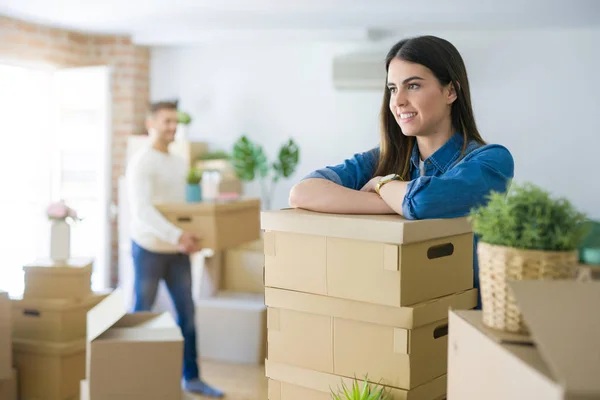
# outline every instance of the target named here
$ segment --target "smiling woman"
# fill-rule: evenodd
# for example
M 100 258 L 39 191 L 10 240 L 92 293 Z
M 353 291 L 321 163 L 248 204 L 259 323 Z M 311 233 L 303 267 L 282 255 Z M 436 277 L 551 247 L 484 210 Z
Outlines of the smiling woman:
M 400 41 L 391 48 L 386 57 L 387 86 L 383 96 L 380 125 L 381 132 L 380 147 L 358 154 L 338 165 L 325 167 L 311 173 L 291 189 L 289 202 L 291 206 L 321 212 L 359 214 L 400 214 L 409 219 L 450 218 L 467 216 L 474 207 L 487 203 L 487 194 L 493 191 L 504 192 L 514 175 L 514 162 L 511 153 L 501 145 L 485 143 L 478 131 L 472 110 L 468 77 L 464 63 L 457 49 L 446 40 L 432 36 L 421 36 Z M 476 253 L 474 253 L 474 286 L 478 289 L 478 271 Z
M 290 195 L 290 206 L 324 212 L 371 214 L 398 213 L 410 219 L 461 217 L 467 215 L 472 208 L 485 202 L 487 194 L 492 190 L 503 191 L 514 174 L 514 163 L 511 153 L 503 146 L 485 143 L 478 131 L 472 110 L 468 77 L 464 63 L 457 49 L 446 40 L 432 36 L 421 36 L 400 41 L 391 48 L 386 57 L 387 87 L 383 95 L 380 125 L 381 135 L 379 147 L 353 156 L 338 165 L 326 167 L 313 172 L 292 188 Z

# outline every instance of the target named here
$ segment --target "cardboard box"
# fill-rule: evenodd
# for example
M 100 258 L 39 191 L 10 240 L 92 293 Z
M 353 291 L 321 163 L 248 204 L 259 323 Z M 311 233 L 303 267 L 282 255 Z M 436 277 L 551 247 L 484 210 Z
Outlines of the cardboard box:
M 0 292 L 0 380 L 5 379 L 10 379 L 12 375 L 13 360 L 12 355 L 12 341 L 11 337 L 12 333 L 11 310 L 9 297 L 7 292 Z
M 13 343 L 15 366 L 18 371 L 18 377 L 19 395 L 21 400 L 60 400 L 77 398 L 79 391 L 79 381 L 85 377 L 85 363 L 86 345 L 85 340 L 63 343 L 53 343 L 15 339 Z
M 219 193 L 236 193 L 242 196 L 243 192 L 243 186 L 241 181 L 236 177 L 223 177 L 219 185 Z
M 103 293 L 95 293 L 84 299 L 54 299 L 34 298 L 12 299 L 13 338 L 63 343 L 62 342 L 86 339 L 86 316 L 88 311 L 107 296 Z
M 237 246 L 244 243 L 258 239 L 260 235 L 260 199 L 241 199 L 232 201 L 217 201 L 194 203 L 164 204 L 157 204 L 156 208 L 171 222 L 185 231 L 194 232 L 201 237 L 201 247 L 218 251 Z
M 248 293 L 220 292 L 216 297 L 196 300 L 196 322 L 198 330 L 198 347 L 201 358 L 233 363 L 261 365 L 264 361 L 266 352 L 266 327 L 267 323 L 266 308 L 264 304 L 264 295 Z
M 67 265 L 58 265 L 49 260 L 42 259 L 34 262 L 23 267 L 24 273 L 25 285 L 23 297 L 28 298 L 69 299 L 83 299 L 89 297 L 91 293 L 92 260 L 88 259 L 73 259 L 68 261 Z
M 319 400 L 331 399 L 332 390 L 337 394 L 337 389 L 342 387 L 342 382 L 348 386 L 352 385 L 353 379 L 346 378 L 327 373 L 319 372 L 277 363 L 266 360 L 266 376 L 270 379 L 268 391 L 269 400 Z M 386 387 L 387 400 L 440 400 L 445 398 L 446 390 L 446 376 L 444 375 L 411 390 L 405 390 Z M 362 382 L 360 375 L 358 379 Z
M 18 389 L 18 375 L 17 370 L 13 368 L 11 371 L 11 377 L 4 379 L 0 379 L 0 400 L 18 400 L 18 395 L 17 397 Z
M 87 314 L 87 378 L 89 382 L 90 400 L 143 399 L 174 399 L 181 395 L 181 388 L 183 353 L 183 339 L 179 329 L 170 314 L 145 312 L 126 314 L 122 289 L 117 289 Z
M 447 373 L 447 317 L 449 308 L 468 309 L 475 307 L 477 302 L 475 289 L 408 307 L 397 308 L 271 288 L 266 288 L 265 302 L 268 307 L 268 360 L 276 362 L 347 377 L 368 375 L 371 381 L 402 389 L 411 389 Z
M 600 302 L 600 282 L 550 281 L 513 281 L 511 287 L 531 333 L 531 337 L 507 333 L 483 326 L 481 311 L 454 311 L 450 313 L 448 396 L 450 400 L 484 399 L 488 400 L 523 399 L 600 399 L 600 347 L 597 342 L 600 335 L 600 315 L 597 311 L 597 306 Z
M 293 290 L 390 306 L 404 306 L 466 290 L 473 287 L 473 236 L 470 225 L 465 218 L 415 221 L 407 220 L 398 215 L 342 215 L 318 213 L 302 210 L 263 211 L 261 223 L 264 230 L 265 278 L 266 286 Z
M 202 154 L 208 152 L 208 143 L 204 142 L 194 142 L 183 139 L 179 139 L 172 142 L 169 146 L 169 152 L 177 155 L 183 158 L 187 164 L 190 168 L 194 166 L 198 157 Z
M 264 247 L 262 239 L 246 244 L 246 245 L 227 250 L 224 255 L 224 267 L 222 281 L 222 290 L 231 291 L 253 293 L 264 293 L 263 273 L 264 267 Z

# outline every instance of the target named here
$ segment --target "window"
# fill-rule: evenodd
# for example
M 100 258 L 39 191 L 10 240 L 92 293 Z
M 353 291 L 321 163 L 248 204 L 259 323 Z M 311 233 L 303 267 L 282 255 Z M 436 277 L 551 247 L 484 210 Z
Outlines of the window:
M 109 223 L 107 213 L 110 188 L 109 152 L 110 136 L 109 75 L 106 67 L 95 67 L 56 71 L 0 64 L 0 108 L 3 115 L 1 129 L 3 149 L 0 159 L 1 183 L 0 218 L 2 229 L 0 236 L 0 250 L 2 257 L 0 268 L 0 288 L 17 297 L 23 290 L 23 265 L 49 254 L 49 224 L 45 215 L 45 208 L 51 200 L 65 199 L 85 219 L 73 227 L 71 249 L 73 257 L 83 256 L 94 258 L 93 288 L 98 289 L 106 287 L 108 282 Z

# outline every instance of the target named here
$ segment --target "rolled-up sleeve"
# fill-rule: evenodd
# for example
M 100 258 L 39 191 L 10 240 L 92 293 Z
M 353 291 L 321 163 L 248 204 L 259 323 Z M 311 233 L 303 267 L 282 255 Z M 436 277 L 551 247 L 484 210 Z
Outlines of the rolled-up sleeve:
M 328 166 L 310 173 L 302 179 L 317 178 L 328 180 L 345 187 L 358 190 L 371 179 L 376 168 L 380 150 L 376 148 L 369 151 L 355 154 L 353 157 L 346 159 L 343 163 L 332 166 Z
M 488 145 L 474 151 L 468 155 L 455 166 L 439 176 L 423 176 L 409 182 L 403 203 L 402 210 L 404 217 L 411 219 L 451 218 L 467 216 L 473 208 L 486 203 L 488 194 L 492 191 L 502 192 L 506 191 L 510 181 L 514 176 L 514 161 L 512 155 L 505 147 L 498 145 Z

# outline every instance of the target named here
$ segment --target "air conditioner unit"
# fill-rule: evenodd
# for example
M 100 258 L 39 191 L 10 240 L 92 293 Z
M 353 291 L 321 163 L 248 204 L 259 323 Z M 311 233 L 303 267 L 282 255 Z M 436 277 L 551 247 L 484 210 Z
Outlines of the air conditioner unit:
M 334 57 L 332 71 L 334 88 L 337 90 L 382 90 L 386 87 L 385 51 L 366 51 L 339 55 Z

